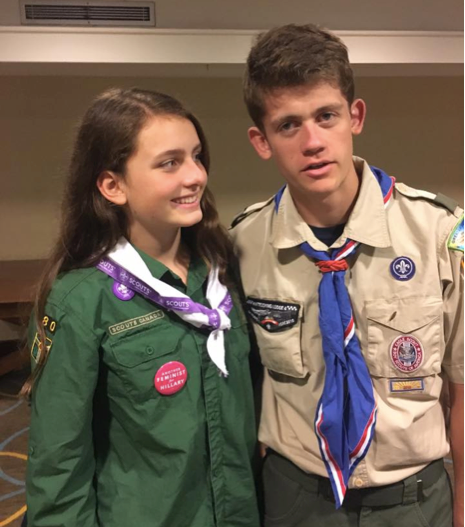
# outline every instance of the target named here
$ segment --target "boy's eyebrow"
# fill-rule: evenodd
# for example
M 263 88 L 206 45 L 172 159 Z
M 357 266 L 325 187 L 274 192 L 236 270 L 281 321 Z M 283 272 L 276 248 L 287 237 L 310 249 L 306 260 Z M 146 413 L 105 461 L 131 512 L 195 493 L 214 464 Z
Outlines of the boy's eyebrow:
M 303 115 L 290 114 L 280 117 L 279 117 L 271 122 L 271 126 L 275 128 L 288 121 L 302 120 Z M 330 111 L 341 111 L 345 105 L 341 103 L 334 103 L 332 104 L 328 104 L 320 107 L 315 110 L 312 115 L 316 115 Z

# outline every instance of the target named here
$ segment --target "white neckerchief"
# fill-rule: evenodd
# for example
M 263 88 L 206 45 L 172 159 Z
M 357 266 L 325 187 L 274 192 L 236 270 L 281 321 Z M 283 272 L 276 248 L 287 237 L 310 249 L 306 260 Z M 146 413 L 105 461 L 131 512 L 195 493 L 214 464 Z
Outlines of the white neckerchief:
M 212 330 L 207 340 L 207 351 L 211 359 L 224 376 L 228 375 L 225 362 L 224 331 L 230 329 L 231 325 L 230 318 L 218 307 L 228 293 L 227 288 L 218 280 L 218 267 L 212 267 L 208 277 L 206 297 L 212 308 L 219 314 L 220 324 L 218 329 Z M 175 297 L 192 300 L 188 296 L 173 287 L 154 277 L 141 257 L 135 249 L 125 238 L 121 238 L 115 247 L 106 255 L 113 261 L 143 281 L 159 294 L 165 297 Z M 207 326 L 209 322 L 208 316 L 202 313 L 187 313 L 173 309 L 177 315 L 187 322 L 197 327 Z

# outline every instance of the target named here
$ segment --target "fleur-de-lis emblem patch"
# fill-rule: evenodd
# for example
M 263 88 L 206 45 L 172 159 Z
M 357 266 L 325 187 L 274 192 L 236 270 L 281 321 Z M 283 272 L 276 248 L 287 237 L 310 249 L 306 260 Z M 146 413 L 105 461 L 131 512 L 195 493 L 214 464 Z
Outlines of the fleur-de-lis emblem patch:
M 414 276 L 416 269 L 415 265 L 412 259 L 405 256 L 401 256 L 392 261 L 390 265 L 390 269 L 392 276 L 396 279 L 400 281 L 405 281 L 410 280 Z

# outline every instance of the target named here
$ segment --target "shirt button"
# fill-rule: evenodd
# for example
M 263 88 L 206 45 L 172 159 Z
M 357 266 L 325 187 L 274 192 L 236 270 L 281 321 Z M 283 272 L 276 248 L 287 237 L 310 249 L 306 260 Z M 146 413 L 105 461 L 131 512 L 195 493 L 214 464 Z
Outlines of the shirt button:
M 358 488 L 359 488 L 363 487 L 364 483 L 364 482 L 361 478 L 357 478 L 356 480 L 355 478 L 354 485 Z
M 148 355 L 152 355 L 154 352 L 154 348 L 150 346 L 149 345 L 146 349 L 146 351 Z

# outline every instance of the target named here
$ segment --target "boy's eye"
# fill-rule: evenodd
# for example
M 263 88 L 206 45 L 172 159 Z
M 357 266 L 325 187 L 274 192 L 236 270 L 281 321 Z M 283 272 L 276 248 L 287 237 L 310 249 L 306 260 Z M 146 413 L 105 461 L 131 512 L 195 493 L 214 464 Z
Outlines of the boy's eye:
M 326 112 L 322 114 L 321 113 L 320 120 L 326 122 L 327 122 L 331 120 L 335 117 L 335 114 L 331 112 Z
M 296 122 L 290 121 L 291 122 L 286 122 L 280 125 L 279 127 L 279 131 L 282 132 L 288 132 L 296 128 L 297 124 Z

